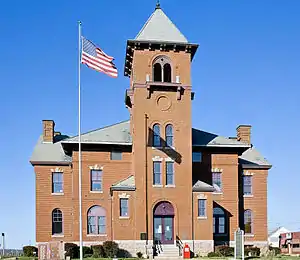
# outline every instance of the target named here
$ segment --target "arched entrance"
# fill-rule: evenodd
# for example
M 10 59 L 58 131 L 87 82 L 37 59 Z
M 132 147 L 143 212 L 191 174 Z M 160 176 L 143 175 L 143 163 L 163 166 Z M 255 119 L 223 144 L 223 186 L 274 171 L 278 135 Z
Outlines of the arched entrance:
M 174 242 L 174 209 L 171 203 L 166 201 L 164 201 L 157 203 L 158 204 L 154 207 L 153 214 L 153 225 L 154 243 L 169 244 L 173 244 Z

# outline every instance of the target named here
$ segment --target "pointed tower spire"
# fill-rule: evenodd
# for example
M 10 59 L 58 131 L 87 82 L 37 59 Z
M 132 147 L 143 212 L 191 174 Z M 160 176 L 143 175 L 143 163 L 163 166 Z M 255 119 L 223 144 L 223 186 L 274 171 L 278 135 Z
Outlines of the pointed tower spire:
M 161 9 L 160 5 L 160 1 L 158 0 L 157 1 L 155 10 L 156 9 Z

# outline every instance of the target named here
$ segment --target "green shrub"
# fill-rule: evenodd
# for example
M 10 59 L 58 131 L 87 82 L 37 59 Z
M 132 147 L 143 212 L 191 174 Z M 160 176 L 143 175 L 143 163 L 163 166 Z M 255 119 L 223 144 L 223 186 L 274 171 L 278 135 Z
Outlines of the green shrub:
M 64 255 L 69 256 L 72 258 L 79 258 L 79 246 L 75 245 L 77 244 L 71 243 L 65 243 L 65 248 L 66 254 Z
M 117 258 L 131 258 L 132 256 L 127 250 L 119 248 L 117 255 Z
M 235 248 L 224 245 L 220 245 L 222 246 L 217 246 L 215 249 L 215 251 L 219 253 L 221 256 L 225 257 L 234 256 L 234 249 Z
M 244 255 L 247 256 L 260 256 L 260 248 L 256 247 L 246 247 L 244 250 Z
M 210 257 L 221 257 L 221 254 L 218 252 L 209 252 L 207 256 Z
M 23 249 L 24 256 L 29 257 L 38 256 L 38 249 L 36 247 L 32 246 L 24 246 Z
M 104 249 L 102 245 L 93 245 L 92 248 L 92 254 L 93 258 L 101 258 L 105 257 L 105 254 Z
M 274 252 L 274 254 L 275 256 L 281 254 L 281 249 L 277 247 L 271 247 L 270 245 L 269 250 L 273 252 Z
M 144 255 L 140 252 L 136 252 L 138 253 L 136 254 L 138 258 L 142 258 L 143 256 Z
M 106 257 L 111 258 L 115 257 L 117 254 L 119 249 L 118 244 L 113 241 L 105 241 L 103 244 L 104 252 Z
M 93 252 L 91 248 L 86 246 L 83 246 L 83 257 L 86 257 L 84 258 L 91 256 Z

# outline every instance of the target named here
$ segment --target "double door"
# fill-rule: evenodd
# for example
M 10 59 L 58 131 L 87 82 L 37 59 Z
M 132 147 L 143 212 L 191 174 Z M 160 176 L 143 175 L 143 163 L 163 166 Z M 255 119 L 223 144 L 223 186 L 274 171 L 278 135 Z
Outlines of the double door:
M 172 216 L 154 216 L 154 239 L 155 243 L 166 244 L 173 244 L 174 242 L 174 217 Z

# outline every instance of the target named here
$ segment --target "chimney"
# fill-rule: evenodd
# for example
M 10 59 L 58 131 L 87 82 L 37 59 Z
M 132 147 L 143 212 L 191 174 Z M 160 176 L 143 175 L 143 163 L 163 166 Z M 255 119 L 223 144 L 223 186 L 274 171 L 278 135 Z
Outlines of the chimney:
M 43 120 L 43 142 L 48 143 L 53 143 L 54 139 L 54 128 L 55 124 L 53 120 Z
M 247 144 L 251 144 L 251 125 L 239 125 L 237 128 L 237 141 L 240 141 Z

